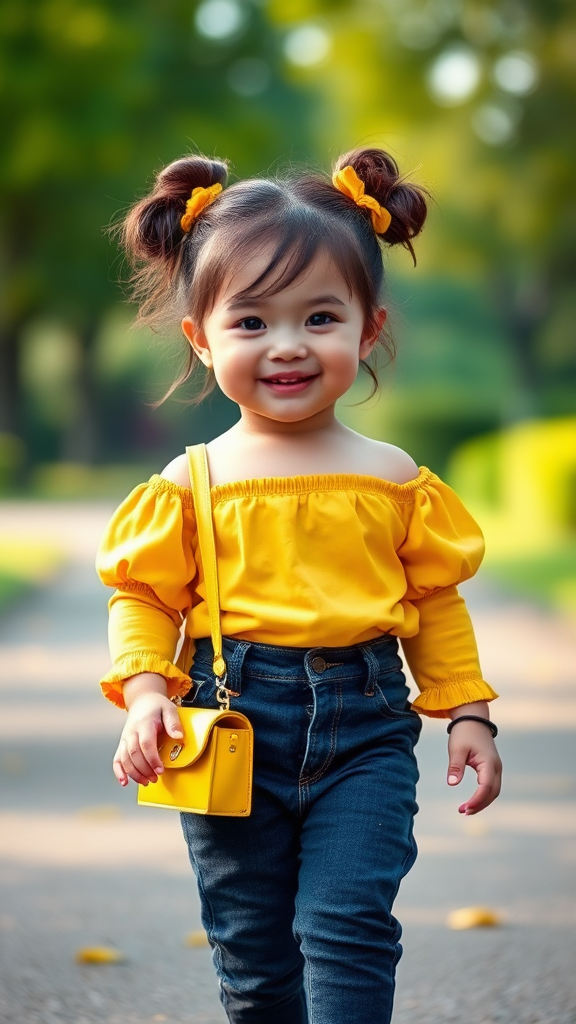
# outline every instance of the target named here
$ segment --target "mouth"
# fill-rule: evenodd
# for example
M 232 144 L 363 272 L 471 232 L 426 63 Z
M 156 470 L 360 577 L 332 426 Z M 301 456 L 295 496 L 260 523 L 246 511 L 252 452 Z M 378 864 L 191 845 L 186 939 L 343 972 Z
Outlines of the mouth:
M 287 371 L 289 372 L 276 374 L 263 378 L 259 378 L 262 383 L 272 390 L 279 393 L 291 393 L 300 392 L 310 385 L 319 375 L 318 373 L 314 374 L 304 374 L 297 371 Z

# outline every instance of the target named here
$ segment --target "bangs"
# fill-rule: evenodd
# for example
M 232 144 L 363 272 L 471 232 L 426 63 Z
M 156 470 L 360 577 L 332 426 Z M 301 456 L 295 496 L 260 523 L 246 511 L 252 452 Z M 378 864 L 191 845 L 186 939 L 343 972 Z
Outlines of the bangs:
M 223 236 L 216 231 L 206 246 L 203 257 L 197 265 L 192 288 L 191 317 L 199 324 L 211 311 L 223 287 L 263 252 L 271 252 L 268 262 L 248 286 L 233 294 L 234 301 L 248 301 L 261 299 L 274 295 L 288 287 L 305 273 L 320 251 L 328 254 L 346 284 L 350 296 L 357 294 L 367 317 L 371 317 L 379 297 L 379 283 L 367 271 L 357 236 L 347 223 L 309 207 L 290 205 L 265 217 L 251 217 L 249 222 L 238 223 Z

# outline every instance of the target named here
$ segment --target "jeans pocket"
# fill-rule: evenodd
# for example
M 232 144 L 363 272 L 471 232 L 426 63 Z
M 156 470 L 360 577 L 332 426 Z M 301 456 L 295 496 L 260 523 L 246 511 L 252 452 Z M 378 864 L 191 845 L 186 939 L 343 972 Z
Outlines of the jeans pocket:
M 385 717 L 392 718 L 418 718 L 417 713 L 412 710 L 409 699 L 409 691 L 404 674 L 400 669 L 380 676 L 375 685 L 374 693 L 378 710 Z
M 189 707 L 195 706 L 204 707 L 210 707 L 216 704 L 215 699 L 215 694 L 216 688 L 214 676 L 210 666 L 198 665 L 193 664 L 190 671 L 192 686 L 182 701 L 182 707 Z

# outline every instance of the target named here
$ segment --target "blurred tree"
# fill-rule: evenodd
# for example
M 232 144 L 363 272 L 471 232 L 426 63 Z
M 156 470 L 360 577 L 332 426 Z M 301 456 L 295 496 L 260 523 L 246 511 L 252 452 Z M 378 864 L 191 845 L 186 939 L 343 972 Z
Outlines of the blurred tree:
M 427 375 L 444 373 L 461 332 L 463 349 L 490 336 L 479 375 L 474 357 L 437 391 L 438 435 L 455 436 L 452 422 L 473 404 L 463 383 L 482 392 L 465 432 L 480 429 L 479 407 L 506 418 L 565 412 L 573 403 L 576 369 L 574 272 L 576 260 L 576 137 L 572 123 L 576 86 L 576 14 L 568 0 L 240 0 L 122 0 L 4 0 L 0 8 L 4 158 L 0 170 L 2 299 L 0 309 L 0 428 L 33 439 L 32 457 L 128 458 L 131 448 L 154 449 L 172 429 L 167 408 L 152 418 L 141 410 L 157 371 L 149 354 L 138 355 L 102 387 L 101 325 L 118 296 L 119 261 L 102 229 L 147 186 L 152 171 L 190 147 L 233 157 L 239 175 L 265 170 L 280 157 L 324 161 L 354 144 L 383 143 L 432 188 L 438 203 L 419 249 L 419 263 L 436 295 L 445 295 L 445 311 L 431 310 L 426 293 L 418 315 L 418 292 L 409 298 L 417 323 L 414 363 L 419 363 L 428 343 L 436 355 Z M 75 381 L 78 396 L 50 426 L 32 391 L 22 403 L 21 349 L 29 326 L 40 318 L 56 321 L 77 338 Z M 486 389 L 490 372 L 497 378 L 504 368 L 495 351 L 506 345 L 516 384 L 495 412 L 494 394 L 505 395 L 506 387 Z M 438 340 L 450 316 L 455 327 L 451 351 Z M 214 398 L 214 418 L 231 415 L 219 397 Z M 473 285 L 477 294 L 455 315 L 454 310 Z M 465 331 L 471 319 L 485 331 Z M 478 303 L 486 305 L 487 317 L 478 317 Z
M 118 300 L 117 280 L 119 265 L 103 228 L 139 193 L 144 193 L 153 171 L 190 148 L 231 156 L 240 175 L 265 169 L 281 155 L 299 155 L 308 145 L 305 88 L 282 81 L 278 41 L 258 6 L 238 0 L 204 0 L 199 6 L 186 0 L 97 0 L 4 0 L 0 9 L 0 44 L 3 62 L 1 109 L 5 150 L 0 170 L 2 297 L 0 311 L 0 430 L 26 436 L 31 427 L 22 421 L 20 348 L 25 326 L 41 314 L 72 327 L 80 342 L 76 386 L 80 395 L 59 450 L 68 458 L 89 460 L 113 452 L 117 437 L 114 416 L 98 386 L 94 366 L 95 341 L 103 312 Z
M 574 336 L 576 249 L 576 133 L 573 126 L 576 103 L 576 13 L 570 0 L 339 0 L 270 0 L 270 14 L 290 41 L 315 31 L 324 35 L 324 48 L 316 46 L 316 59 L 292 61 L 292 80 L 317 85 L 324 94 L 324 112 L 316 121 L 325 145 L 333 152 L 357 144 L 384 144 L 398 154 L 402 167 L 418 165 L 418 179 L 429 182 L 441 211 L 432 211 L 429 227 L 419 248 L 423 269 L 437 275 L 475 279 L 496 314 L 515 369 L 515 387 L 502 414 L 506 418 L 565 412 L 573 406 L 576 380 L 576 347 Z

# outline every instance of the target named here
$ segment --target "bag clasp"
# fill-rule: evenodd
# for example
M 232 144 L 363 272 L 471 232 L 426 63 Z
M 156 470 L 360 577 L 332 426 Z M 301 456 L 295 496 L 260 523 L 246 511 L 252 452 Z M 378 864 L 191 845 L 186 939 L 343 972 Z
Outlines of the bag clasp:
M 218 684 L 216 694 L 216 698 L 220 706 L 221 710 L 230 711 L 230 698 L 232 697 L 241 696 L 238 692 L 230 690 L 226 685 L 228 676 L 226 671 L 221 677 L 215 677 Z

